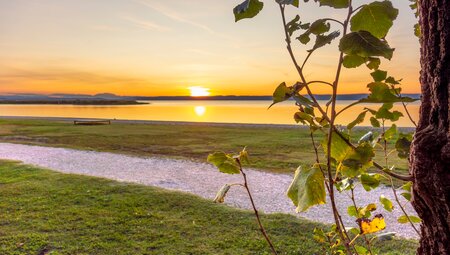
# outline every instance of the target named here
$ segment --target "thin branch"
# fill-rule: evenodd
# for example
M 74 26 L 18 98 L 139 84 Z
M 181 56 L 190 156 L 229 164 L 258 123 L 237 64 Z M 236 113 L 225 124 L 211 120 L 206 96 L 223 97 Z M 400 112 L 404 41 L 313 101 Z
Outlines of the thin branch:
M 317 80 L 318 81 L 309 81 L 306 85 L 312 84 L 315 83 L 319 83 L 328 85 L 332 87 L 334 85 L 330 83 L 325 81 L 321 81 Z
M 415 231 L 418 235 L 418 236 L 422 236 L 421 235 L 419 231 L 414 224 L 410 218 L 404 207 L 402 205 L 400 201 L 399 200 L 396 189 L 395 188 L 392 178 L 390 178 L 392 190 L 396 201 L 403 213 L 407 218 L 409 222 Z
M 302 64 L 300 69 L 304 70 L 303 69 L 304 67 L 310 57 L 314 51 L 315 50 L 310 50 L 312 51 L 308 51 L 308 53 L 303 63 Z
M 325 18 L 322 20 L 327 21 L 332 21 L 337 23 L 343 26 L 344 27 L 345 26 L 344 23 L 338 20 L 331 18 Z
M 244 181 L 244 186 L 247 192 L 255 215 L 262 234 L 269 245 L 273 254 L 277 255 L 278 254 L 274 247 L 273 243 L 272 242 L 266 232 L 264 228 L 260 219 L 259 213 L 256 207 L 254 202 L 253 197 L 249 188 L 247 178 L 245 172 L 243 171 L 241 163 L 239 159 L 236 159 L 237 162 L 239 166 L 241 174 L 242 174 Z

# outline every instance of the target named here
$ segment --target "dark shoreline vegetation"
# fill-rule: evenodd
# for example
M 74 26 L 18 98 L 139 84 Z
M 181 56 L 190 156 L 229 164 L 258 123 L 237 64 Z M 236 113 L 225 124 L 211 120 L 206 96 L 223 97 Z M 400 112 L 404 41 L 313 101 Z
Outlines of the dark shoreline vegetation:
M 0 104 L 39 104 L 50 105 L 48 104 L 55 105 L 132 105 L 147 104 L 149 103 L 134 101 L 136 100 L 106 100 L 98 99 L 94 100 L 90 99 L 65 99 L 59 100 L 53 99 L 55 100 L 0 100 Z
M 261 236 L 252 213 L 222 205 L 185 193 L 85 176 L 59 173 L 13 162 L 0 160 L 0 211 L 0 222 L 1 226 L 0 245 L 3 254 L 130 254 L 271 254 L 267 245 Z M 296 218 L 291 215 L 279 214 L 262 215 L 262 220 L 280 254 L 317 254 L 322 250 L 312 237 L 313 229 L 325 225 Z M 383 241 L 376 241 L 373 248 L 379 254 L 403 255 L 414 254 L 417 246 L 417 241 L 401 239 Z
M 187 159 L 201 162 L 205 162 L 208 154 L 217 150 L 223 150 L 229 153 L 237 151 L 246 146 L 250 154 L 251 163 L 250 167 L 272 172 L 292 174 L 299 165 L 307 166 L 315 163 L 315 155 L 311 144 L 309 129 L 301 126 L 297 127 L 290 125 L 257 125 L 235 124 L 200 123 L 167 122 L 113 121 L 112 125 L 98 126 L 73 126 L 73 120 L 69 119 L 62 121 L 25 118 L 0 118 L 0 142 L 10 142 L 102 151 L 119 153 L 138 156 L 158 156 Z M 407 160 L 399 159 L 394 152 L 389 163 L 397 166 L 396 172 L 407 172 Z M 356 141 L 369 130 L 378 131 L 365 127 L 354 129 L 351 135 L 353 141 Z M 325 137 L 318 131 L 316 141 L 320 141 Z M 383 160 L 380 156 L 377 161 Z M 393 149 L 393 144 L 388 145 Z

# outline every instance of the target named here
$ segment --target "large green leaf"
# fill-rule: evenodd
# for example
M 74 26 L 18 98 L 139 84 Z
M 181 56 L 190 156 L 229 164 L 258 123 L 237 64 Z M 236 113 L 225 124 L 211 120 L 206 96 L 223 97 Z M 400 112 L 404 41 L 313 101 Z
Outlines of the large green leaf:
M 370 33 L 366 31 L 360 31 L 356 32 L 352 32 L 344 36 L 341 40 L 339 45 L 339 49 L 346 54 L 351 55 L 357 55 L 362 57 L 366 57 L 381 56 L 385 58 L 390 60 L 392 58 L 394 49 L 390 48 L 390 46 L 385 42 L 374 36 Z
M 297 207 L 296 210 L 298 212 L 304 212 L 309 208 L 315 205 L 322 204 L 326 204 L 326 195 L 324 183 L 324 178 L 322 173 L 319 167 L 315 166 L 307 169 L 303 169 L 300 167 L 296 170 L 294 178 L 287 192 L 287 195 Z
M 373 35 L 378 38 L 384 38 L 393 24 L 393 21 L 397 18 L 398 10 L 391 5 L 393 4 L 389 1 L 385 1 L 381 2 L 373 2 L 369 4 L 363 6 L 351 19 L 351 31 L 355 31 L 355 32 L 363 30 L 369 32 Z
M 331 145 L 331 157 L 335 159 L 336 161 L 341 162 L 353 151 L 352 147 L 340 136 L 335 132 L 334 132 L 332 136 Z M 326 136 L 322 142 L 322 146 L 324 149 L 326 155 L 327 152 L 327 138 Z M 348 135 L 342 134 L 344 137 L 348 139 Z
M 239 165 L 234 158 L 230 155 L 226 154 L 223 152 L 216 152 L 214 153 L 209 155 L 207 159 L 208 162 L 211 163 L 216 166 L 219 170 L 221 172 L 229 174 L 238 174 L 240 173 L 240 169 Z
M 238 5 L 233 9 L 233 12 L 235 16 L 235 20 L 236 22 L 242 19 L 251 18 L 255 16 L 263 9 L 264 3 L 259 1 L 260 0 L 245 0 L 245 1 Z

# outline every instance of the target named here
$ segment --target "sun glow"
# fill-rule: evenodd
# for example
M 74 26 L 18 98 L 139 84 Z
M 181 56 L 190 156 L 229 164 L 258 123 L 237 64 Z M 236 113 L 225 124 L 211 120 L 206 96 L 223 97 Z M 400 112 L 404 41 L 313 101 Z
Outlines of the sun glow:
M 207 109 L 203 106 L 196 106 L 194 109 L 194 110 L 196 114 L 196 115 L 201 116 L 203 116 L 205 114 L 206 110 Z
M 193 97 L 197 97 L 208 96 L 210 95 L 209 88 L 206 88 L 198 86 L 193 86 L 188 88 L 190 91 L 190 95 Z

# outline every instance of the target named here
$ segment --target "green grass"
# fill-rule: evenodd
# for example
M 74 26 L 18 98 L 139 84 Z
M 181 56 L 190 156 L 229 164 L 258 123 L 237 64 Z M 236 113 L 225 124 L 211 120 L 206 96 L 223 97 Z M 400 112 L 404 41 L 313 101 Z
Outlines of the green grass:
M 210 126 L 206 124 L 190 125 L 174 124 L 135 124 L 115 123 L 111 125 L 93 126 L 75 126 L 70 122 L 64 122 L 33 120 L 0 120 L 0 139 L 6 139 L 6 141 L 65 147 L 122 153 L 143 156 L 161 156 L 190 159 L 205 162 L 208 154 L 217 150 L 222 150 L 228 152 L 237 152 L 247 145 L 251 158 L 251 167 L 279 173 L 292 173 L 300 165 L 311 165 L 315 160 L 315 156 L 307 128 L 290 128 L 259 126 Z M 396 165 L 400 171 L 407 171 L 407 161 L 396 157 L 396 153 L 391 153 L 391 163 Z M 358 140 L 368 129 L 359 129 L 353 133 L 353 140 Z M 379 152 L 376 161 L 384 162 Z M 317 132 L 319 143 L 324 136 Z
M 254 215 L 250 212 L 219 205 L 186 193 L 166 191 L 150 187 L 116 182 L 99 178 L 64 174 L 7 161 L 0 161 L 0 249 L 2 255 L 13 254 L 201 254 L 269 254 L 268 248 L 257 228 Z M 262 215 L 262 221 L 281 254 L 317 254 L 320 250 L 311 235 L 314 228 L 322 225 L 282 214 Z M 375 244 L 379 254 L 414 254 L 417 242 L 396 239 Z

